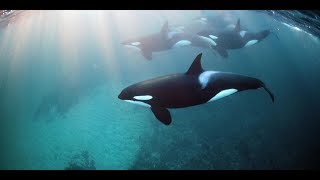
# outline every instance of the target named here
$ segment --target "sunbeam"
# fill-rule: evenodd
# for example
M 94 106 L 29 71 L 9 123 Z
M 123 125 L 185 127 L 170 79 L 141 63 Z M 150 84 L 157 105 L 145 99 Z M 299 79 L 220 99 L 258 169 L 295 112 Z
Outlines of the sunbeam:
M 311 145 L 320 145 L 317 141 L 307 141 L 317 135 L 319 125 L 317 115 L 320 99 L 317 86 L 319 79 L 319 39 L 313 35 L 304 33 L 307 28 L 292 25 L 289 21 L 279 22 L 264 14 L 260 14 L 254 11 L 232 10 L 55 10 L 0 11 L 0 18 L 3 12 L 11 12 L 0 19 L 0 126 L 0 141 L 4 153 L 0 153 L 0 169 L 186 169 L 267 169 L 295 167 L 310 165 L 305 156 L 315 157 L 319 151 Z M 237 19 L 240 19 L 240 29 L 236 28 Z M 134 106 L 134 104 L 147 106 L 148 108 Z M 164 25 L 167 20 L 168 28 Z

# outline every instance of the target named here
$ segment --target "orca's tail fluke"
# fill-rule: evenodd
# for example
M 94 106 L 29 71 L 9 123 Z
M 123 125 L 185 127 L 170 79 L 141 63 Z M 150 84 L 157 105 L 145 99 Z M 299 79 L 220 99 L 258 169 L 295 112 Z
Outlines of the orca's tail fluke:
M 264 89 L 269 95 L 272 100 L 272 102 L 274 102 L 274 98 L 275 100 L 273 93 L 266 87 L 264 83 L 263 82 L 262 86 Z

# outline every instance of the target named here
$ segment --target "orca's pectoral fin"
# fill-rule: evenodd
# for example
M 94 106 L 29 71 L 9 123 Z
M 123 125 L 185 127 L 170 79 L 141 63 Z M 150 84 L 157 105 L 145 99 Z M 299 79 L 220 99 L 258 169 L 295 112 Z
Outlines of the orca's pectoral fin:
M 210 52 L 215 56 L 217 56 L 216 51 L 211 49 L 210 48 Z
M 146 59 L 150 61 L 151 59 L 152 61 L 152 53 L 153 52 L 144 50 L 143 49 L 142 54 Z
M 171 117 L 171 115 L 169 111 L 168 110 L 168 109 L 161 107 L 156 106 L 152 106 L 151 109 L 156 118 L 161 122 L 166 125 L 170 125 L 172 120 Z
M 210 44 L 210 49 L 209 49 L 211 53 L 212 51 L 212 55 L 213 53 L 216 57 L 217 56 L 216 51 L 214 50 L 216 50 L 215 46 L 211 45 Z
M 228 53 L 226 49 L 218 48 L 216 48 L 217 51 L 220 55 L 221 56 L 225 58 L 228 58 Z

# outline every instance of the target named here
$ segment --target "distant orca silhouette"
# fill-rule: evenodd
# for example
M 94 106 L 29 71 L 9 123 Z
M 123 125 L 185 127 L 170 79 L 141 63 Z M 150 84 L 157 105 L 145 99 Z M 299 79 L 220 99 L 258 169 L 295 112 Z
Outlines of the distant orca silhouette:
M 228 20 L 225 19 L 218 16 L 219 17 L 213 16 L 199 16 L 193 19 L 194 20 L 202 24 L 207 25 L 207 28 L 210 29 L 218 31 L 219 30 L 225 30 L 223 31 L 231 30 L 235 28 L 235 24 L 234 24 Z
M 180 32 L 173 35 L 170 40 L 170 45 L 172 49 L 181 47 L 192 46 L 204 48 L 210 48 L 210 43 L 202 37 L 196 34 L 187 32 Z
M 168 25 L 168 21 L 166 21 L 162 27 L 161 31 L 153 34 L 148 35 L 141 37 L 129 39 L 125 41 L 122 42 L 122 44 L 128 47 L 136 49 L 140 51 L 144 57 L 148 60 L 152 60 L 152 53 L 154 52 L 158 52 L 167 50 L 178 47 L 189 45 L 189 42 L 183 41 L 179 42 L 180 40 L 176 38 L 175 37 L 176 41 L 173 41 L 172 38 L 177 34 L 181 33 L 181 31 L 170 31 Z
M 171 26 L 171 29 L 175 29 L 177 31 L 182 31 L 186 33 L 190 33 L 195 34 L 199 33 L 203 31 L 208 31 L 217 33 L 223 31 L 230 31 L 234 29 L 235 28 L 235 24 L 229 20 L 224 19 L 224 18 L 213 16 L 199 16 L 195 18 L 188 24 Z
M 232 49 L 239 49 L 244 47 L 251 46 L 257 43 L 258 43 L 267 37 L 271 32 L 271 30 L 265 30 L 258 32 L 252 32 L 244 31 L 240 29 L 240 20 L 239 18 L 235 27 L 232 31 L 229 30 L 218 33 L 210 31 L 203 31 L 198 33 L 198 36 L 199 35 L 205 39 L 210 43 L 211 43 L 210 47 L 215 50 L 223 57 L 227 58 L 228 54 L 227 50 Z
M 183 108 L 202 104 L 217 100 L 240 91 L 252 89 L 264 88 L 274 103 L 274 96 L 264 83 L 258 79 L 234 73 L 214 71 L 204 71 L 201 64 L 201 60 L 202 52 L 195 59 L 189 69 L 186 73 L 172 74 L 140 82 L 132 85 L 124 89 L 118 96 L 119 99 L 136 104 L 150 107 L 152 112 L 159 121 L 166 125 L 170 125 L 172 120 L 171 115 L 167 108 Z
M 169 30 L 168 25 L 168 21 L 166 21 L 162 27 L 161 31 L 153 34 L 141 37 L 130 39 L 123 42 L 121 43 L 124 45 L 128 47 L 134 48 L 139 50 L 142 54 L 147 60 L 151 60 L 152 58 L 152 52 L 162 51 L 168 49 L 168 34 Z

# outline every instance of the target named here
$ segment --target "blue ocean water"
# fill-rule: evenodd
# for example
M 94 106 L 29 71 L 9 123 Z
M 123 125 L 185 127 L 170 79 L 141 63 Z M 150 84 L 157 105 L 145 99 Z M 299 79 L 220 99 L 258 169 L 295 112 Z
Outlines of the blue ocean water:
M 170 27 L 191 23 L 194 18 L 201 15 L 201 11 L 28 11 L 15 22 L 0 30 L 0 128 L 0 133 L 2 152 L 0 156 L 0 169 L 314 169 L 319 168 L 319 157 L 320 145 L 318 139 L 320 126 L 318 108 L 320 104 L 319 88 L 320 46 L 318 38 L 286 24 L 275 20 L 264 14 L 252 11 L 233 11 L 209 11 L 215 18 L 235 23 L 240 17 L 242 26 L 253 31 L 270 28 L 275 31 L 279 39 L 271 35 L 255 46 L 229 51 L 229 57 L 225 59 L 208 49 L 193 47 L 187 47 L 154 53 L 151 61 L 146 61 L 140 53 L 130 51 L 120 44 L 123 40 L 160 31 L 164 22 L 168 20 Z M 255 77 L 264 81 L 275 95 L 275 103 L 271 102 L 267 94 L 263 90 L 247 91 L 210 103 L 187 108 L 170 110 L 173 120 L 171 126 L 165 126 L 157 120 L 149 109 L 124 102 L 118 99 L 118 94 L 126 87 L 134 83 L 167 74 L 186 72 L 196 55 L 203 53 L 202 62 L 204 69 L 233 72 Z

